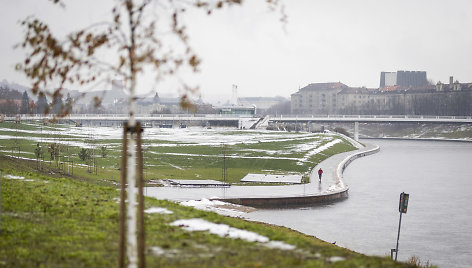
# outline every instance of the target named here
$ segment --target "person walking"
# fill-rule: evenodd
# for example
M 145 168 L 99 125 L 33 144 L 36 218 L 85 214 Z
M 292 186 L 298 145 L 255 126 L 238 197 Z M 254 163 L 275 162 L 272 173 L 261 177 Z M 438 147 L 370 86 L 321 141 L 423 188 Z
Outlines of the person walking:
M 323 175 L 323 170 L 320 168 L 318 171 L 319 178 L 319 182 L 321 183 L 322 173 Z

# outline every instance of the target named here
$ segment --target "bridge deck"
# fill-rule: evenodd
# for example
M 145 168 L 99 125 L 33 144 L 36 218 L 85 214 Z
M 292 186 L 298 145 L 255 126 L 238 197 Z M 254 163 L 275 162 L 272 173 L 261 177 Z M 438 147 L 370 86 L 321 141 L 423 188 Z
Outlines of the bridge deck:
M 426 116 L 410 115 L 406 116 L 400 115 L 289 115 L 287 116 L 270 116 L 269 122 L 303 123 L 314 122 L 389 122 L 422 123 L 472 123 L 472 116 Z M 251 116 L 225 115 L 200 115 L 178 114 L 170 115 L 137 115 L 135 119 L 145 122 L 170 121 L 178 122 L 181 121 L 236 121 L 253 119 L 259 117 Z M 76 114 L 65 117 L 64 120 L 83 121 L 127 121 L 128 115 L 123 114 L 115 115 L 81 115 Z M 22 115 L 20 120 L 42 120 L 46 118 L 52 118 L 51 114 L 47 116 L 41 115 Z M 16 116 L 5 117 L 5 121 L 16 121 Z

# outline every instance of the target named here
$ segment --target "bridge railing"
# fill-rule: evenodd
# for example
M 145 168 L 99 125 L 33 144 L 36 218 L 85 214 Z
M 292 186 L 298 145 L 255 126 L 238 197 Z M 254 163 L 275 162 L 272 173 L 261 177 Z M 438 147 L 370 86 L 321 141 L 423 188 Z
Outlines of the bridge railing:
M 472 116 L 445 116 L 423 115 L 332 115 L 328 114 L 324 115 L 299 115 L 296 114 L 292 115 L 287 115 L 269 116 L 271 121 L 284 121 L 288 120 L 292 121 L 301 120 L 306 121 L 312 119 L 313 121 L 320 120 L 325 120 L 334 121 L 338 119 L 341 121 L 352 121 L 356 119 L 370 121 L 390 121 L 399 121 L 412 119 L 410 121 L 445 121 L 443 122 L 454 121 L 458 122 L 465 121 L 467 122 L 472 121 Z M 162 118 L 164 120 L 183 120 L 187 119 L 200 120 L 210 120 L 214 119 L 225 120 L 237 120 L 247 118 L 259 118 L 259 116 L 249 115 L 214 114 L 137 114 L 136 117 L 142 120 L 150 120 Z M 85 120 L 96 120 L 100 119 L 111 120 L 125 120 L 128 116 L 128 114 L 71 114 L 64 118 L 66 119 Z M 52 118 L 54 115 L 30 114 L 28 115 L 19 115 L 21 120 L 40 120 L 46 118 Z M 16 120 L 17 116 L 8 116 L 4 119 L 8 121 Z
M 322 115 L 297 114 L 290 114 L 288 115 L 284 115 L 270 116 L 271 120 L 282 119 L 280 120 L 291 118 L 289 119 L 303 118 L 305 121 L 307 118 L 320 119 L 324 119 L 328 118 L 330 119 L 343 118 L 341 119 L 349 118 L 370 119 L 368 118 L 389 119 L 389 118 L 396 119 L 472 119 L 472 116 L 446 116 L 424 115 L 332 115 L 328 114 Z

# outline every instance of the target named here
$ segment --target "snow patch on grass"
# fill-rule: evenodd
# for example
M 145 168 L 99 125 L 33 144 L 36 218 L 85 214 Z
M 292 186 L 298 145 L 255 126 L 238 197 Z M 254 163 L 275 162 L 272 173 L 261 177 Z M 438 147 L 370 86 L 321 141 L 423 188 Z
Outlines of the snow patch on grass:
M 339 139 L 335 139 L 315 149 L 311 150 L 307 153 L 305 155 L 301 160 L 300 158 L 299 164 L 303 163 L 301 162 L 307 162 L 310 157 L 323 151 L 328 149 L 338 143 L 340 143 L 343 141 Z
M 346 258 L 339 256 L 333 256 L 329 258 L 328 257 L 328 261 L 332 263 L 340 261 L 345 261 L 346 259 Z
M 17 176 L 8 174 L 2 177 L 6 179 L 17 180 L 28 181 L 30 182 L 35 180 L 29 179 L 25 179 L 25 177 L 21 176 Z
M 158 207 L 152 207 L 150 208 L 149 208 L 143 211 L 146 213 L 151 214 L 155 213 L 162 214 L 172 214 L 174 213 L 166 208 Z
M 180 170 L 184 170 L 185 169 L 181 167 L 167 162 L 161 161 L 162 164 L 168 165 L 176 169 Z
M 18 176 L 7 174 L 9 175 L 5 175 L 4 178 L 8 179 L 17 180 L 23 180 L 26 178 L 22 176 Z
M 218 224 L 214 223 L 198 218 L 194 218 L 192 219 L 183 219 L 175 221 L 170 225 L 181 227 L 186 230 L 191 232 L 194 231 L 207 231 L 213 234 L 215 234 L 221 237 L 227 237 L 235 239 L 240 239 L 245 240 L 251 242 L 258 242 L 265 243 L 270 241 L 267 237 L 260 235 L 256 233 L 231 227 L 225 224 Z
M 206 220 L 195 218 L 193 219 L 183 219 L 175 221 L 170 224 L 174 226 L 178 226 L 188 231 L 207 231 L 213 234 L 215 234 L 221 237 L 226 237 L 236 239 L 241 239 L 250 242 L 257 242 L 261 243 L 265 246 L 272 248 L 276 248 L 284 250 L 292 250 L 296 248 L 292 245 L 290 245 L 280 241 L 270 241 L 270 239 L 266 237 L 253 232 L 232 227 L 225 224 L 218 224 L 206 221 Z
M 241 216 L 246 213 L 254 210 L 254 209 L 240 205 L 232 204 L 216 200 L 211 200 L 204 198 L 200 200 L 191 200 L 182 202 L 179 204 L 186 206 L 194 207 L 194 208 L 206 211 L 211 211 L 226 216 L 237 217 Z
M 296 249 L 296 247 L 292 245 L 284 243 L 285 242 L 277 241 L 269 241 L 269 242 L 264 244 L 266 247 L 271 248 L 279 249 L 284 250 L 292 250 Z
M 298 160 L 298 158 L 282 157 L 259 156 L 251 156 L 231 155 L 226 155 L 226 158 L 241 159 L 271 159 L 282 160 L 280 159 L 287 160 Z M 181 153 L 165 153 L 159 152 L 159 153 L 150 151 L 149 153 L 159 155 L 168 155 L 177 156 L 198 157 L 204 157 L 217 158 L 221 158 L 221 155 L 205 155 L 201 154 Z

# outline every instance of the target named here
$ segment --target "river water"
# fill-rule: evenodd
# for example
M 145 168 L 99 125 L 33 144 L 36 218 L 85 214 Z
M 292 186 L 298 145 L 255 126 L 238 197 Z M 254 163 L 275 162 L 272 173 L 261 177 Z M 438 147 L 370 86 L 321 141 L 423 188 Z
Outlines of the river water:
M 344 174 L 345 181 L 350 187 L 349 198 L 343 201 L 327 205 L 296 209 L 260 210 L 247 214 L 246 218 L 285 226 L 353 250 L 370 255 L 390 255 L 390 249 L 395 248 L 399 221 L 398 203 L 401 191 L 410 194 L 407 214 L 403 214 L 401 228 L 398 259 L 404 261 L 414 255 L 420 257 L 422 263 L 429 262 L 440 267 L 469 267 L 472 263 L 472 182 L 472 143 L 437 141 L 366 140 L 365 140 L 363 142 L 379 144 L 382 149 L 379 153 L 356 160 L 347 168 Z

